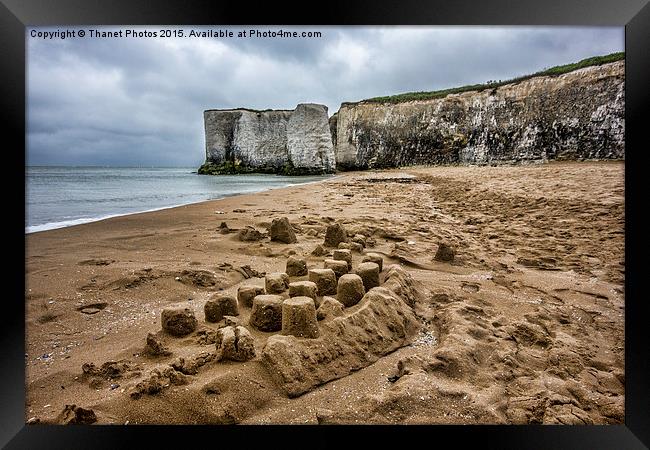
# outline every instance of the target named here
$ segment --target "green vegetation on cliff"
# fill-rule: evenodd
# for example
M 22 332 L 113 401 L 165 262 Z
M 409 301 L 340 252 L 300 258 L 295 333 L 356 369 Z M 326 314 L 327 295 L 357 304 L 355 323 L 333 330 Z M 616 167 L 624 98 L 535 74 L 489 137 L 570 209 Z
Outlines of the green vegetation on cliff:
M 518 77 L 509 80 L 499 81 L 492 81 L 482 84 L 468 85 L 454 88 L 425 92 L 413 92 L 386 96 L 376 97 L 355 102 L 344 102 L 343 105 L 347 104 L 368 103 L 397 103 L 418 100 L 425 100 L 445 97 L 450 94 L 455 94 L 470 91 L 482 91 L 486 89 L 494 89 L 507 84 L 516 83 L 535 77 L 542 76 L 555 76 L 563 74 L 579 69 L 592 66 L 597 66 L 625 59 L 625 52 L 620 52 L 607 55 L 591 57 L 582 60 L 576 63 L 556 66 L 531 74 Z

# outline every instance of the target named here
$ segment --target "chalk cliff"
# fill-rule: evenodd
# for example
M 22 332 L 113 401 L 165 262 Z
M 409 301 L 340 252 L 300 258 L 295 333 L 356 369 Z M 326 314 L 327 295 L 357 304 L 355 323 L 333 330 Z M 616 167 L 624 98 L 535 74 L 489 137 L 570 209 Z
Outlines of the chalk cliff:
M 205 110 L 204 115 L 206 146 L 206 163 L 199 169 L 199 173 L 211 174 L 256 172 L 279 173 L 293 175 L 330 173 L 335 171 L 335 158 L 326 106 L 315 104 L 300 104 L 293 110 L 270 110 L 260 111 L 245 109 L 215 110 Z
M 198 172 L 210 174 L 260 172 L 295 175 L 330 173 L 335 171 L 437 164 L 490 164 L 540 162 L 556 159 L 623 159 L 625 152 L 625 79 L 623 54 L 617 58 L 571 71 L 564 66 L 547 70 L 548 75 L 535 75 L 504 83 L 459 88 L 451 92 L 415 93 L 342 104 L 340 110 L 328 119 L 327 106 L 315 104 L 300 104 L 293 110 L 271 110 L 259 111 L 247 109 L 209 110 L 204 112 L 206 147 L 206 162 Z
M 346 170 L 405 166 L 419 164 L 438 164 L 442 163 L 481 164 L 536 162 L 554 159 L 591 159 L 624 158 L 624 60 L 611 63 L 588 67 L 555 76 L 537 76 L 517 82 L 479 91 L 468 91 L 439 98 L 393 103 L 369 101 L 342 104 L 335 120 L 335 148 L 337 167 Z

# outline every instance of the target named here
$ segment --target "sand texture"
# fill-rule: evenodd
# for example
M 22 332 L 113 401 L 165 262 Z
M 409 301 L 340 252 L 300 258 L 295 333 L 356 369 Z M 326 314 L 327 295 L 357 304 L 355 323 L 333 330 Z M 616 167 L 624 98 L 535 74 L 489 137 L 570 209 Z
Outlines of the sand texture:
M 619 424 L 624 422 L 624 218 L 624 162 L 560 162 L 541 165 L 489 167 L 442 167 L 344 173 L 328 181 L 100 221 L 68 228 L 30 234 L 26 238 L 26 421 L 33 423 L 161 424 L 327 424 L 332 423 L 425 424 Z M 290 305 L 297 318 L 284 331 L 262 331 L 250 323 L 253 290 L 237 291 L 243 286 L 265 287 L 265 275 L 285 273 L 288 257 L 300 276 L 289 276 L 289 283 L 310 280 L 299 260 L 304 260 L 308 270 L 325 269 L 325 261 L 350 256 L 350 274 L 382 257 L 379 284 L 343 306 L 332 293 L 316 297 L 317 331 L 304 296 Z M 177 336 L 161 330 L 161 310 L 187 308 L 194 313 L 197 323 Z M 239 300 L 238 307 L 216 315 L 218 322 L 205 321 L 205 303 L 217 293 Z M 296 241 L 271 240 L 271 221 L 287 217 Z M 337 233 L 336 247 L 324 243 L 328 227 Z M 310 338 L 296 336 L 302 323 L 309 327 Z M 283 300 L 290 298 L 288 289 L 274 294 Z

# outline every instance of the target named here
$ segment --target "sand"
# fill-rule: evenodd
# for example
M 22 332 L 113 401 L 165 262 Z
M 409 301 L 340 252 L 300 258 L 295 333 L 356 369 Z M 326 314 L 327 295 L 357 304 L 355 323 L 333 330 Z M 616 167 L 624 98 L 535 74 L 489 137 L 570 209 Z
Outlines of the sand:
M 56 423 L 66 404 L 93 410 L 98 424 L 189 423 L 299 424 L 332 423 L 501 423 L 621 424 L 624 420 L 624 218 L 624 162 L 560 162 L 516 167 L 441 167 L 346 173 L 328 181 L 111 219 L 62 229 L 29 234 L 26 238 L 26 421 Z M 322 338 L 330 341 L 337 326 L 343 343 L 357 339 L 362 342 L 351 373 L 328 372 L 331 355 L 321 361 L 305 354 L 305 375 L 333 379 L 292 397 L 264 360 L 264 345 L 274 332 L 261 332 L 247 325 L 251 309 L 241 306 L 237 319 L 253 336 L 256 356 L 247 362 L 215 360 L 214 334 L 225 322 L 207 323 L 202 306 L 215 291 L 235 295 L 239 285 L 265 286 L 261 273 L 283 272 L 289 255 L 305 258 L 309 269 L 321 268 L 334 249 L 319 257 L 310 253 L 324 241 L 326 225 L 341 222 L 350 237 L 359 233 L 368 241 L 365 251 L 384 256 L 381 284 L 390 285 L 385 310 L 363 301 L 344 310 L 342 316 L 319 322 Z M 160 312 L 167 307 L 193 307 L 199 324 L 197 332 L 178 338 L 161 333 Z M 273 219 L 286 216 L 295 227 L 297 243 L 238 240 L 238 231 L 250 225 L 265 234 Z M 171 354 L 153 357 L 143 352 L 148 332 L 155 334 Z M 383 311 L 404 319 L 405 330 L 382 327 Z M 433 260 L 442 242 L 456 250 L 453 261 Z M 130 396 L 144 379 L 159 387 L 158 392 Z M 399 283 L 386 277 L 391 264 L 405 269 Z M 361 263 L 364 255 L 353 250 L 353 267 Z M 363 317 L 375 327 L 351 324 Z

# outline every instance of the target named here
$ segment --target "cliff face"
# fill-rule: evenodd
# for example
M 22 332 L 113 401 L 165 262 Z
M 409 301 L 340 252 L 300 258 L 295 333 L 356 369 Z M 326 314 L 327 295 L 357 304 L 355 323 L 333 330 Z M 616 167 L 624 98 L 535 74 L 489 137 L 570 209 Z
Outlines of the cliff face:
M 245 109 L 223 110 L 208 110 L 204 112 L 204 117 L 206 144 L 206 163 L 199 169 L 199 173 L 226 173 L 261 172 L 295 174 L 331 173 L 335 170 L 335 157 L 332 143 L 326 106 L 314 104 L 299 104 L 295 110 L 277 110 L 257 111 Z
M 584 159 L 624 158 L 624 60 L 612 63 L 585 68 L 557 76 L 541 76 L 491 89 L 452 94 L 442 98 L 391 104 L 366 102 L 342 105 L 336 119 L 335 148 L 337 167 L 346 170 L 444 163 L 483 164 L 540 161 L 555 159 Z

